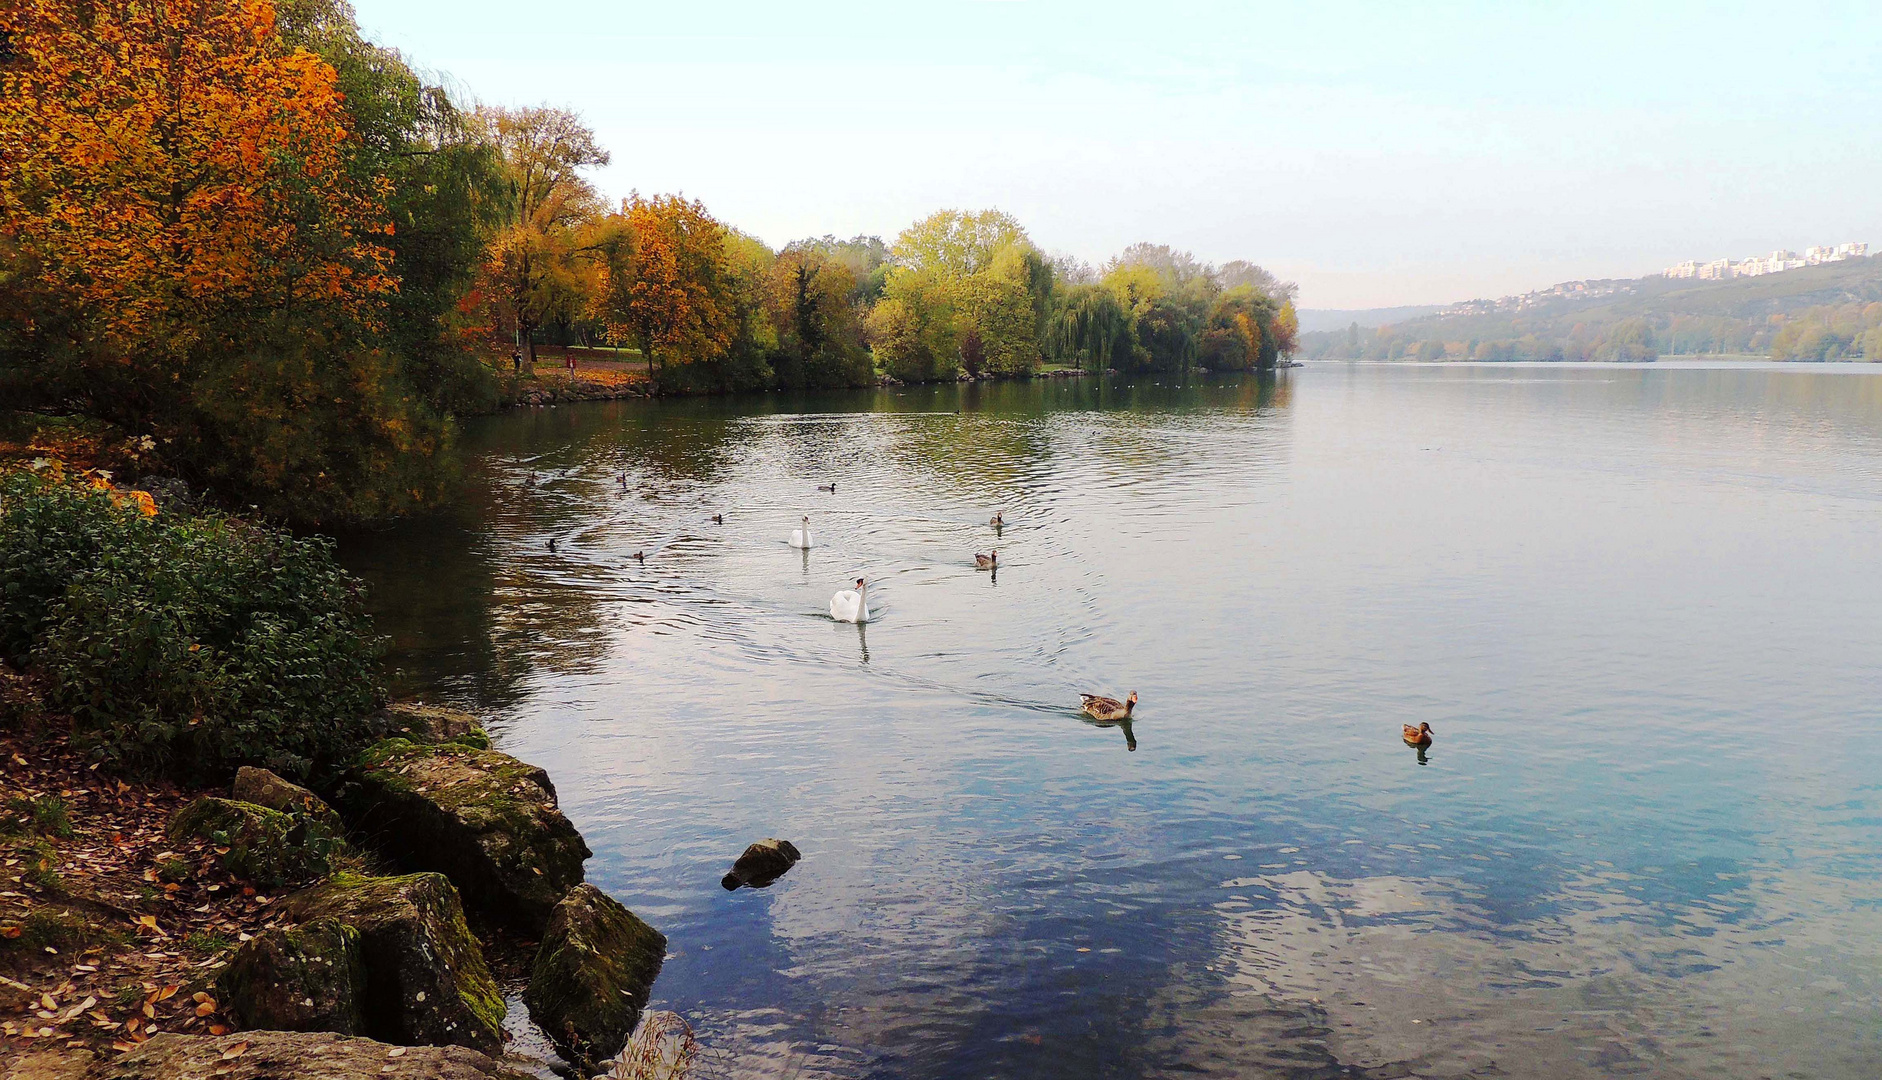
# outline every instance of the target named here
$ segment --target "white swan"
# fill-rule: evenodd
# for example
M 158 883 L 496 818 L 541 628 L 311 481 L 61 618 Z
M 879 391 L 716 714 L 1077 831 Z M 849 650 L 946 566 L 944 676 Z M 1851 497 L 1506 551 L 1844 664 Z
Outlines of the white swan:
M 793 531 L 788 544 L 794 548 L 807 550 L 813 547 L 814 543 L 809 525 L 809 520 L 806 514 L 802 519 L 801 527 Z
M 870 620 L 870 614 L 867 604 L 867 578 L 857 578 L 855 590 L 846 590 L 835 593 L 831 599 L 830 608 L 831 617 L 838 621 L 857 623 L 864 623 Z

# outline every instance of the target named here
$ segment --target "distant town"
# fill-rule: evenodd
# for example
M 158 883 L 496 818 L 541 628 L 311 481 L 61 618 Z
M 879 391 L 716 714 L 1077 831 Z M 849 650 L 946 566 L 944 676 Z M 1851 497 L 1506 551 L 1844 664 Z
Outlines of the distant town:
M 1688 260 L 1666 268 L 1664 277 L 1674 279 L 1725 280 L 1738 277 L 1756 277 L 1800 268 L 1867 256 L 1869 244 L 1850 241 L 1833 247 L 1821 246 L 1808 248 L 1802 256 L 1787 250 L 1774 251 L 1767 257 L 1751 257 L 1740 260 L 1720 259 L 1702 263 L 1695 260 Z

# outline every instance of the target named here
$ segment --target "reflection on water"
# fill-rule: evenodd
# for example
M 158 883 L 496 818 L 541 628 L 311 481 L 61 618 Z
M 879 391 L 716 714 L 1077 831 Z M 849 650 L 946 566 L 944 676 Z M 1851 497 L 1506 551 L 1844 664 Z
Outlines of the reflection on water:
M 596 854 L 588 874 L 672 939 L 655 1002 L 693 1020 L 723 1073 L 742 1076 L 1607 1075 L 1872 1077 L 1882 1068 L 1882 789 L 1876 696 L 1882 647 L 1882 377 L 1824 367 L 1332 366 L 1229 382 L 980 384 L 813 397 L 620 403 L 514 413 L 473 426 L 474 480 L 456 520 L 349 539 L 344 552 L 370 579 L 407 688 L 491 714 L 504 747 L 547 768 Z M 721 889 L 726 862 L 762 836 L 790 836 L 804 859 L 767 891 Z M 1139 689 L 1133 722 L 1082 722 L 1079 692 Z M 832 622 L 829 596 L 866 575 L 875 622 Z M 1405 747 L 1399 725 L 1430 723 L 1444 745 Z M 819 546 L 800 552 L 785 541 L 807 513 Z M 997 576 L 970 558 L 998 546 Z

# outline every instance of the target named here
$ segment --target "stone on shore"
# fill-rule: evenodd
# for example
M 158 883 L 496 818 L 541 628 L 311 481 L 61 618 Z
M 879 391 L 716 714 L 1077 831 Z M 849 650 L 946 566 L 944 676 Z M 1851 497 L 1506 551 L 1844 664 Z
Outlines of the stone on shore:
M 563 1057 L 590 1076 L 602 1062 L 619 1053 L 636 1026 L 664 959 L 666 939 L 618 902 L 590 884 L 576 886 L 554 909 L 539 949 L 525 997 L 532 1018 L 552 1040 Z
M 367 979 L 361 935 L 356 928 L 332 918 L 319 918 L 293 928 L 271 928 L 241 945 L 217 980 L 224 1011 L 243 1029 L 332 1032 L 359 1036 L 367 1031 L 363 1010 L 367 993 Z
M 433 1080 L 523 1080 L 527 1075 L 483 1054 L 455 1046 L 405 1048 L 363 1038 L 350 1038 L 331 1033 L 256 1031 L 216 1037 L 163 1033 L 108 1061 L 97 1062 L 84 1076 L 89 1080 L 264 1080 Z
M 774 882 L 800 860 L 801 854 L 790 841 L 768 838 L 751 845 L 738 857 L 731 872 L 722 879 L 721 885 L 729 891 L 740 887 L 765 888 Z
M 293 816 L 301 817 L 325 830 L 330 837 L 344 836 L 344 826 L 338 814 L 314 793 L 307 789 L 284 779 L 267 769 L 245 766 L 238 768 L 230 793 L 234 800 L 254 804 Z
M 423 873 L 383 879 L 345 874 L 286 898 L 282 907 L 287 918 L 303 923 L 327 918 L 358 931 L 366 985 L 362 1006 L 366 1034 L 383 1041 L 407 1045 L 458 1045 L 493 1053 L 501 1044 L 501 1024 L 506 1011 L 500 992 L 487 967 L 478 942 L 466 924 L 457 891 L 441 874 Z
M 236 877 L 258 884 L 272 886 L 308 881 L 325 875 L 330 869 L 329 857 L 345 847 L 343 841 L 317 824 L 257 804 L 213 797 L 200 797 L 182 808 L 170 821 L 167 832 L 173 842 L 192 837 L 206 838 L 222 850 L 218 857 L 223 868 Z
M 501 753 L 455 743 L 423 744 L 392 738 L 364 751 L 349 781 L 343 805 L 358 835 L 407 869 L 435 871 L 454 881 L 470 907 L 529 935 L 540 935 L 557 903 L 584 878 L 583 863 L 591 853 L 577 831 L 557 807 L 554 787 L 544 770 Z
M 491 745 L 488 735 L 474 716 L 458 710 L 414 702 L 390 705 L 383 712 L 388 736 L 423 743 L 457 742 L 479 749 L 489 749 Z

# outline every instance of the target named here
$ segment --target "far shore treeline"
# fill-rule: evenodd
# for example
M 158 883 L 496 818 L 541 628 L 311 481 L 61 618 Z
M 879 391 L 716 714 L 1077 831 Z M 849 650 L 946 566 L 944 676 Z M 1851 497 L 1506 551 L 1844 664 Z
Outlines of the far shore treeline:
M 1042 252 L 1015 218 L 997 211 L 941 211 L 912 224 L 889 244 L 875 237 L 802 239 L 776 251 L 680 194 L 603 199 L 583 174 L 610 158 L 576 113 L 551 107 L 498 108 L 460 101 L 393 51 L 365 39 L 343 0 L 18 0 L 0 14 L 0 436 L 19 446 L 63 429 L 137 448 L 140 470 L 172 473 L 287 521 L 320 525 L 394 517 L 438 502 L 447 486 L 454 417 L 496 409 L 514 389 L 509 352 L 547 343 L 628 349 L 665 393 L 839 387 L 981 375 L 1023 377 L 1049 365 L 1154 373 L 1267 368 L 1296 346 L 1293 287 L 1247 261 L 1213 267 L 1163 245 L 1136 244 L 1098 268 Z

